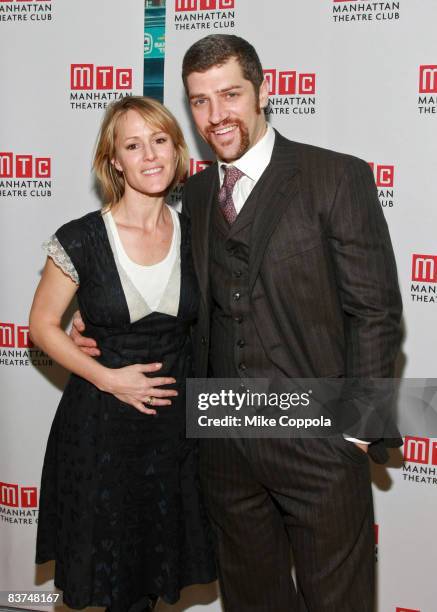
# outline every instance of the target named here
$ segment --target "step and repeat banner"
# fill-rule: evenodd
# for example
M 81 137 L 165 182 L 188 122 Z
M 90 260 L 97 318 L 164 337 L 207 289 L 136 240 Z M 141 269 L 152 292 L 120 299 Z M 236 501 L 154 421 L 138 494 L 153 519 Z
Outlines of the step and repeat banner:
M 191 123 L 180 76 L 183 53 L 195 40 L 209 33 L 235 33 L 250 40 L 259 52 L 271 90 L 267 120 L 286 137 L 355 155 L 371 164 L 394 245 L 404 303 L 405 336 L 398 375 L 411 378 L 434 378 L 436 370 L 434 348 L 437 338 L 437 182 L 435 172 L 437 157 L 437 6 L 435 0 L 399 0 L 395 2 L 361 2 L 357 0 L 311 0 L 304 2 L 281 0 L 175 0 L 151 0 L 87 0 L 64 1 L 0 0 L 0 81 L 2 85 L 0 144 L 0 258 L 3 289 L 0 294 L 0 591 L 52 590 L 53 567 L 49 564 L 36 568 L 33 562 L 41 469 L 47 435 L 67 375 L 29 341 L 27 312 L 45 259 L 40 244 L 66 221 L 101 206 L 90 166 L 100 119 L 108 102 L 127 95 L 146 93 L 164 101 L 179 119 L 191 148 L 190 175 L 201 170 L 212 161 L 211 153 L 198 139 Z M 375 555 L 378 571 L 378 612 L 435 612 L 437 597 L 435 582 L 437 523 L 437 439 L 410 430 L 403 451 L 393 453 L 390 465 L 373 469 L 376 514 Z M 215 589 L 190 589 L 177 609 L 220 611 Z M 183 186 L 178 186 L 171 199 L 179 200 Z M 420 412 L 420 402 L 412 402 L 412 409 Z

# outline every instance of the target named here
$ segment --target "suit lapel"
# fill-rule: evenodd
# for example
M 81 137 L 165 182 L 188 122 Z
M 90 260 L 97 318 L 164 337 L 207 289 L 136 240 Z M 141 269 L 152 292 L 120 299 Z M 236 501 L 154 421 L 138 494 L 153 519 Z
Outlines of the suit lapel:
M 209 240 L 212 214 L 214 207 L 215 199 L 218 188 L 218 176 L 217 163 L 214 163 L 211 167 L 204 171 L 205 175 L 205 181 L 208 187 L 200 192 L 200 197 L 205 198 L 206 193 L 206 199 L 197 204 L 196 210 L 191 219 L 192 223 L 192 230 L 193 238 L 192 245 L 194 265 L 198 280 L 201 293 L 207 302 L 208 301 L 209 291 Z
M 276 137 L 271 161 L 260 179 L 260 188 L 257 199 L 255 216 L 253 221 L 251 233 L 249 261 L 249 293 L 252 290 L 267 246 L 271 235 L 279 222 L 281 217 L 287 208 L 293 204 L 293 198 L 298 194 L 298 176 L 299 170 L 293 144 L 285 139 L 276 132 Z
M 298 191 L 298 184 L 297 175 L 299 170 L 293 144 L 276 132 L 275 143 L 271 160 L 260 180 L 255 213 L 251 233 L 251 243 L 249 259 L 249 291 L 253 288 L 269 239 L 285 210 L 292 204 L 292 200 Z M 206 201 L 199 202 L 196 207 L 196 211 L 191 218 L 192 222 L 193 242 L 192 246 L 194 264 L 201 292 L 207 303 L 209 298 L 209 248 L 212 213 L 216 202 L 216 196 L 218 189 L 218 177 L 217 162 L 204 171 L 205 189 L 200 191 L 200 197 L 206 197 Z

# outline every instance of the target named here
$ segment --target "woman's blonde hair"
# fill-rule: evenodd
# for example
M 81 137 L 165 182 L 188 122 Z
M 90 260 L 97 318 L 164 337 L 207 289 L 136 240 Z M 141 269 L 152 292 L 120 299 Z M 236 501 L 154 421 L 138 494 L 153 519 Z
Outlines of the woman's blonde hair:
M 118 119 L 130 110 L 134 110 L 140 114 L 148 124 L 168 134 L 171 138 L 176 149 L 177 159 L 175 176 L 167 191 L 169 191 L 183 179 L 187 171 L 189 156 L 188 149 L 180 126 L 170 111 L 158 101 L 151 98 L 139 96 L 127 96 L 116 102 L 109 105 L 105 113 L 99 133 L 93 164 L 93 168 L 102 188 L 105 205 L 109 207 L 119 201 L 124 194 L 125 184 L 123 173 L 118 171 L 112 163 L 115 155 L 115 149 L 116 127 Z

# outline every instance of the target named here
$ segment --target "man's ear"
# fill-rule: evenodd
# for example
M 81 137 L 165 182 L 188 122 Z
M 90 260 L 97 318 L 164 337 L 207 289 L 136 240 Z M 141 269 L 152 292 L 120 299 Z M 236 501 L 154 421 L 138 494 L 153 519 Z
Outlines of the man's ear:
M 259 107 L 262 109 L 266 108 L 268 104 L 269 98 L 269 87 L 268 82 L 266 78 L 265 77 L 260 87 L 259 94 Z

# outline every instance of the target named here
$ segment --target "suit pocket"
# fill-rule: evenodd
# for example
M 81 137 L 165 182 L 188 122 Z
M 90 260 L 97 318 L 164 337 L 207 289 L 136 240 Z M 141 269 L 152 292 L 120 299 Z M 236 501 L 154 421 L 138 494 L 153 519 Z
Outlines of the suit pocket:
M 267 254 L 270 260 L 276 262 L 302 255 L 323 245 L 323 237 L 317 227 L 312 227 L 305 223 L 298 222 L 294 223 L 288 216 L 284 216 L 271 236 L 269 242 L 267 249 Z
M 292 206 L 290 205 L 280 219 L 270 237 L 267 248 L 267 253 L 270 260 L 275 262 L 301 255 L 322 245 L 324 241 L 323 229 L 321 225 L 318 217 L 313 211 L 311 206 L 301 200 L 301 198 L 296 196 Z
M 309 244 L 308 243 L 302 244 L 289 244 L 287 248 L 281 248 L 283 249 L 275 248 L 269 249 L 269 255 L 272 261 L 276 262 L 280 262 L 295 257 L 301 256 L 308 252 L 321 247 L 323 242 L 319 239 Z

